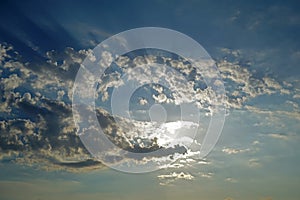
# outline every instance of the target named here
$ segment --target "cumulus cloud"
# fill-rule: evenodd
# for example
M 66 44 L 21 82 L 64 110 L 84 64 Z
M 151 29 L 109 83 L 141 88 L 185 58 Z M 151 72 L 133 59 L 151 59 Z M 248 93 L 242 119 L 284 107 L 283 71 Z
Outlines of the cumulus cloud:
M 141 98 L 139 101 L 140 105 L 144 105 L 148 104 L 148 103 L 147 99 Z
M 290 95 L 292 92 L 289 87 L 286 86 L 282 83 L 280 83 L 273 78 L 266 76 L 262 78 L 257 78 L 257 76 L 247 68 L 242 66 L 237 62 L 230 62 L 226 60 L 220 60 L 217 64 L 223 78 L 224 79 L 228 97 L 228 104 L 229 108 L 234 108 L 238 109 L 245 108 L 247 102 L 259 96 L 276 94 L 277 93 L 283 95 Z
M 31 165 L 43 165 L 44 168 L 51 169 L 59 169 L 63 168 L 73 171 L 87 170 L 97 168 L 102 168 L 103 166 L 100 161 L 95 161 L 84 147 L 76 133 L 77 128 L 73 121 L 71 105 L 71 93 L 76 70 L 79 68 L 80 64 L 85 56 L 90 57 L 90 60 L 95 60 L 90 51 L 81 51 L 77 52 L 71 48 L 67 48 L 62 54 L 52 51 L 47 53 L 47 62 L 36 70 L 31 64 L 25 64 L 21 62 L 10 59 L 9 52 L 13 48 L 4 48 L 2 58 L 4 65 L 3 69 L 6 73 L 5 78 L 1 78 L 1 91 L 4 95 L 1 106 L 1 113 L 11 113 L 9 118 L 0 120 L 1 141 L 0 143 L 2 158 L 14 162 Z M 151 134 L 155 124 L 146 124 L 142 122 L 132 122 L 119 117 L 122 129 L 119 128 L 108 112 L 102 109 L 97 109 L 97 116 L 101 125 L 107 135 L 115 144 L 123 149 L 133 152 L 139 152 L 152 151 L 159 148 L 163 145 L 165 149 L 164 156 L 168 156 L 174 154 L 186 157 L 187 150 L 184 146 L 169 142 L 164 132 L 169 130 L 165 127 L 160 127 L 161 132 L 153 136 L 146 134 Z M 109 83 L 99 90 L 106 91 L 109 87 L 116 86 L 116 82 L 112 83 L 110 78 Z M 102 60 L 101 65 L 107 65 L 111 59 L 107 53 L 107 60 Z M 147 104 L 146 98 L 142 102 L 142 104 Z M 162 93 L 162 89 L 157 88 L 158 92 Z
M 1 65 L 5 64 L 5 61 L 8 59 L 12 58 L 11 53 L 11 52 L 13 49 L 14 48 L 10 45 L 7 45 L 5 42 L 4 44 L 0 44 L 0 59 Z
M 1 54 L 0 59 L 1 64 L 0 71 L 1 75 L 0 90 L 2 97 L 0 107 L 1 118 L 0 123 L 0 142 L 1 160 L 5 159 L 20 163 L 29 163 L 38 164 L 43 163 L 50 168 L 63 168 L 75 170 L 103 167 L 100 162 L 94 160 L 82 144 L 76 133 L 77 128 L 73 122 L 71 103 L 74 80 L 77 72 L 86 56 L 91 62 L 96 62 L 96 58 L 91 50 L 83 50 L 77 51 L 72 48 L 66 48 L 64 52 L 49 51 L 46 55 L 45 63 L 24 63 L 18 60 L 18 53 L 14 52 L 13 47 L 2 43 L 0 49 Z M 152 102 L 173 105 L 179 105 L 183 103 L 190 103 L 210 114 L 214 112 L 216 100 L 224 98 L 214 90 L 222 85 L 220 80 L 213 80 L 211 87 L 206 84 L 201 73 L 194 68 L 191 64 L 182 58 L 175 59 L 165 54 L 160 55 L 152 55 L 138 56 L 134 58 L 125 55 L 121 56 L 115 61 L 114 70 L 108 69 L 100 79 L 97 89 L 96 98 L 106 103 L 111 97 L 111 90 L 125 85 L 127 80 L 140 82 L 142 84 L 155 83 L 148 87 L 149 98 L 139 98 L 137 102 L 140 106 L 151 106 Z M 174 134 L 180 132 L 176 127 L 176 121 L 171 124 L 163 126 L 137 121 L 129 121 L 120 117 L 118 122 L 124 128 L 120 129 L 116 125 L 116 121 L 103 109 L 97 109 L 97 116 L 101 125 L 105 127 L 105 132 L 112 141 L 121 148 L 135 152 L 166 148 L 165 157 L 174 154 L 178 155 L 178 162 L 167 167 L 180 168 L 196 161 L 190 157 L 198 152 L 187 151 L 186 145 L 192 142 L 192 131 L 186 131 L 201 127 L 187 121 L 179 126 L 188 133 L 182 137 L 172 140 Z M 274 78 L 265 76 L 258 79 L 254 73 L 239 63 L 220 59 L 217 63 L 222 77 L 225 81 L 227 90 L 226 106 L 230 109 L 243 109 L 262 114 L 268 114 L 273 112 L 247 105 L 248 101 L 262 95 L 270 95 L 274 94 L 289 95 L 298 98 L 297 94 L 291 88 L 291 84 L 278 82 Z M 103 52 L 103 59 L 96 63 L 106 68 L 113 58 L 109 52 Z M 170 178 L 191 180 L 193 176 L 189 174 L 168 174 Z M 275 111 L 300 120 L 300 116 L 295 107 L 295 111 Z M 234 154 L 246 152 L 248 149 L 240 149 L 224 148 L 223 153 Z M 284 139 L 283 136 L 270 135 L 270 137 Z M 154 67 L 154 63 L 160 63 L 163 67 Z M 160 80 L 164 80 L 165 86 L 159 86 Z M 211 63 L 203 61 L 202 65 L 210 66 Z M 237 56 L 241 53 L 237 51 L 231 53 Z M 91 88 L 82 88 L 82 89 L 90 92 Z M 199 164 L 208 164 L 205 160 Z M 144 65 L 152 65 L 152 67 L 145 67 Z M 168 178 L 162 176 L 161 179 Z
M 76 128 L 73 121 L 70 103 L 66 103 L 69 99 L 70 95 L 65 96 L 66 92 L 69 93 L 72 87 L 72 74 L 84 57 L 82 53 L 76 53 L 72 48 L 68 49 L 61 55 L 53 51 L 47 54 L 49 60 L 36 69 L 33 65 L 16 60 L 15 53 L 10 45 L 8 47 L 1 45 L 1 67 L 3 71 L 0 83 L 2 98 L 0 114 L 7 117 L 1 118 L 0 123 L 0 143 L 1 159 L 28 165 L 37 165 L 51 169 L 69 169 L 73 171 L 90 168 L 100 168 L 104 166 L 99 162 L 89 161 L 91 157 L 76 134 Z M 52 98 L 57 92 L 57 98 Z M 60 69 L 66 72 L 59 72 Z M 66 102 L 62 100 L 65 97 Z
M 127 81 L 133 80 L 142 84 L 146 84 L 150 79 L 150 82 L 157 82 L 162 79 L 168 84 L 168 88 L 171 92 L 171 95 L 162 88 L 154 84 L 153 88 L 155 92 L 151 97 L 158 103 L 173 103 L 179 105 L 182 103 L 194 103 L 200 108 L 205 110 L 209 113 L 213 113 L 213 105 L 217 102 L 213 99 L 220 98 L 213 88 L 207 86 L 203 78 L 203 74 L 193 67 L 190 63 L 183 59 L 173 59 L 164 54 L 163 56 L 155 56 L 151 55 L 139 56 L 133 59 L 125 55 L 120 57 L 116 60 L 116 64 L 120 67 L 121 74 L 127 74 Z M 223 59 L 217 60 L 217 66 L 225 83 L 227 94 L 227 98 L 222 102 L 230 109 L 248 109 L 248 102 L 260 96 L 277 94 L 284 95 L 296 95 L 291 87 L 291 83 L 285 81 L 280 82 L 269 76 L 258 76 L 255 71 L 251 70 L 239 62 L 238 58 L 242 52 L 225 49 L 221 50 L 227 54 L 231 54 L 236 57 L 236 60 L 230 61 Z M 124 80 L 119 75 L 112 80 L 112 73 L 107 82 L 101 82 L 101 89 L 97 92 L 101 93 L 106 101 L 109 97 L 109 88 L 114 87 L 118 87 L 124 84 Z M 146 65 L 154 65 L 158 60 L 164 67 L 140 67 Z M 220 86 L 221 81 L 217 80 L 212 84 L 216 87 Z M 209 72 L 204 74 L 209 77 Z M 127 66 L 135 66 L 135 69 Z M 176 70 L 170 70 L 171 67 Z M 205 65 L 205 63 L 200 64 Z
M 106 74 L 101 81 L 101 86 L 98 90 L 98 96 L 101 97 L 106 96 L 105 101 L 111 96 L 109 89 L 113 87 L 117 88 L 124 85 L 125 83 L 132 82 L 142 85 L 151 83 L 152 87 L 150 88 L 152 93 L 150 96 L 156 103 L 165 103 L 179 105 L 183 103 L 192 103 L 201 109 L 205 109 L 209 112 L 213 110 L 213 105 L 217 99 L 222 97 L 215 93 L 211 87 L 207 87 L 205 82 L 200 72 L 185 60 L 178 60 L 172 59 L 166 55 L 162 56 L 144 55 L 146 56 L 139 56 L 133 59 L 132 59 L 127 56 L 120 56 L 115 62 L 118 66 L 117 71 L 119 72 L 119 76 L 113 76 L 114 73 Z M 215 80 L 214 87 L 220 87 L 220 81 Z M 154 62 L 160 60 L 159 64 Z

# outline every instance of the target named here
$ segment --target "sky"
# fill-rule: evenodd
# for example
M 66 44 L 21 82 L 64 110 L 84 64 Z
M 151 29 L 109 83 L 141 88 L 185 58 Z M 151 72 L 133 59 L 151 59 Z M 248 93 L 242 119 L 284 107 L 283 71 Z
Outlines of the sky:
M 300 4 L 296 1 L 217 1 L 132 1 L 16 1 L 0 2 L 0 170 L 0 199 L 10 200 L 27 199 L 43 200 L 60 199 L 149 199 L 254 200 L 299 199 L 300 175 L 299 165 L 300 117 L 299 107 L 300 101 Z M 226 109 L 225 123 L 217 143 L 209 154 L 203 158 L 197 157 L 198 144 L 202 142 L 200 137 L 194 140 L 195 148 L 187 148 L 192 131 L 196 126 L 201 134 L 207 132 L 209 119 L 217 112 L 212 105 L 215 93 L 203 79 L 204 72 L 198 71 L 184 58 L 162 50 L 133 51 L 118 58 L 98 81 L 96 100 L 96 116 L 106 135 L 116 146 L 130 152 L 139 153 L 161 148 L 169 154 L 178 152 L 176 159 L 152 172 L 136 174 L 119 171 L 105 165 L 103 160 L 95 158 L 77 133 L 80 124 L 84 134 L 88 127 L 81 124 L 84 117 L 73 120 L 74 105 L 72 101 L 74 86 L 82 65 L 93 58 L 93 49 L 100 43 L 118 33 L 139 27 L 160 27 L 178 31 L 192 38 L 203 46 L 215 63 L 226 92 L 222 104 Z M 158 77 L 170 83 L 170 88 L 161 87 L 157 84 L 149 84 L 137 89 L 130 99 L 130 113 L 135 117 L 131 121 L 120 115 L 113 118 L 111 104 L 114 89 L 127 85 L 119 78 L 128 72 L 127 81 L 143 81 L 149 77 Z M 193 118 L 179 123 L 180 104 L 193 102 L 200 113 L 200 122 Z M 160 120 L 167 120 L 163 124 L 147 123 L 151 117 Z M 121 106 L 125 97 L 121 96 L 114 103 Z M 162 104 L 165 109 L 163 115 L 159 114 L 162 108 L 152 106 Z M 119 162 L 131 162 L 132 157 L 128 156 Z M 108 151 L 109 155 L 118 155 L 120 151 Z M 164 71 L 159 71 L 161 65 L 169 67 Z M 145 62 L 153 68 L 145 67 Z M 149 115 L 144 114 L 150 108 Z M 143 165 L 139 160 L 137 165 Z

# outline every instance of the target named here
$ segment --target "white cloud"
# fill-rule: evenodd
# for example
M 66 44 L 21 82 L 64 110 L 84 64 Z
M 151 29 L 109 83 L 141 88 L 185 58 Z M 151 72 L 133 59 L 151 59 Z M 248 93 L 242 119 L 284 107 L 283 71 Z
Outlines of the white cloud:
M 10 54 L 8 53 L 11 52 L 13 49 L 13 47 L 9 45 L 4 44 L 0 44 L 0 64 L 3 65 L 4 61 L 7 59 L 11 58 Z
M 252 145 L 256 145 L 260 144 L 260 141 L 256 140 L 254 141 L 253 141 Z
M 113 57 L 111 53 L 107 51 L 103 51 L 105 52 L 102 52 L 101 59 L 98 64 L 101 66 L 99 67 L 105 67 L 105 68 L 109 67 L 113 60 Z
M 159 94 L 156 96 L 157 95 L 152 95 L 153 99 L 157 101 L 159 103 L 163 103 L 167 101 L 167 96 L 164 94 Z
M 147 99 L 143 98 L 140 98 L 139 103 L 140 105 L 144 105 L 148 104 L 148 103 Z
M 300 94 L 294 94 L 293 97 L 295 99 L 299 99 L 300 98 Z
M 250 149 L 241 149 L 229 148 L 225 148 L 221 150 L 223 151 L 221 152 L 223 152 L 227 154 L 235 154 L 242 153 L 250 151 Z
M 288 135 L 281 134 L 277 133 L 271 133 L 267 135 L 272 138 L 284 140 L 288 140 L 289 139 Z
M 202 173 L 201 171 L 200 176 L 200 177 L 207 178 L 207 179 L 211 179 L 213 176 L 215 174 L 210 172 L 206 173 Z
M 170 185 L 168 184 L 175 182 L 173 181 L 182 180 L 186 180 L 191 181 L 189 180 L 194 180 L 195 177 L 189 173 L 181 172 L 172 172 L 174 173 L 159 175 L 158 177 L 161 182 L 160 185 Z
M 279 91 L 282 89 L 282 86 L 277 82 L 273 79 L 269 77 L 264 77 L 263 80 L 267 87 L 272 88 Z
M 226 182 L 235 183 L 239 182 L 235 179 L 230 177 L 229 177 L 225 179 Z
M 271 117 L 275 115 L 287 117 L 293 119 L 300 120 L 300 113 L 296 111 L 292 111 L 278 110 L 269 110 L 260 108 L 253 106 L 245 105 L 244 108 L 254 113 L 267 115 L 271 116 Z
M 199 163 L 198 164 L 204 165 L 208 165 L 212 163 L 206 160 L 201 160 L 197 162 Z
M 13 74 L 11 75 L 7 78 L 1 78 L 0 82 L 4 87 L 4 91 L 9 92 L 7 91 L 11 91 L 15 89 L 21 85 L 24 81 L 24 80 L 20 78 L 17 74 Z

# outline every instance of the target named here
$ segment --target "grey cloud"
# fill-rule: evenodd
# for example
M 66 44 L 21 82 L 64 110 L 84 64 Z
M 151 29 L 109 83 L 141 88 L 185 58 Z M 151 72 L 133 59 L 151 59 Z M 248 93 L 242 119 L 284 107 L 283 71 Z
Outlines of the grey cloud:
M 73 122 L 71 109 L 71 105 L 62 101 L 65 91 L 69 92 L 72 87 L 72 79 L 81 59 L 84 58 L 83 53 L 79 53 L 71 49 L 67 49 L 61 56 L 52 52 L 48 52 L 49 62 L 41 65 L 39 70 L 35 70 L 27 63 L 23 63 L 17 60 L 12 47 L 8 47 L 1 45 L 1 59 L 2 77 L 0 81 L 0 87 L 2 95 L 2 101 L 0 105 L 0 112 L 1 116 L 0 125 L 0 142 L 1 160 L 5 159 L 14 162 L 25 164 L 33 164 L 54 169 L 62 168 L 69 169 L 76 167 L 78 169 L 85 169 L 95 165 L 103 167 L 100 162 L 90 162 L 91 157 L 76 134 L 76 128 Z M 52 100 L 49 90 L 57 92 L 60 87 L 57 100 Z M 54 64 L 54 60 L 61 60 L 61 63 Z M 60 73 L 62 69 L 65 73 Z

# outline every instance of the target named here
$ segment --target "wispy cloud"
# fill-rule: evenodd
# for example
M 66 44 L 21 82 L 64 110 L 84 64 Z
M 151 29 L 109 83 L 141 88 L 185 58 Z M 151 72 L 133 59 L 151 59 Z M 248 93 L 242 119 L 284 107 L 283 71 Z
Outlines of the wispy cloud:
M 227 154 L 237 154 L 247 152 L 251 151 L 250 150 L 249 148 L 245 149 L 241 149 L 229 148 L 225 148 L 221 150 L 223 151 L 222 152 L 226 153 Z
M 271 133 L 267 135 L 272 138 L 284 140 L 288 140 L 289 139 L 288 135 L 277 133 Z

